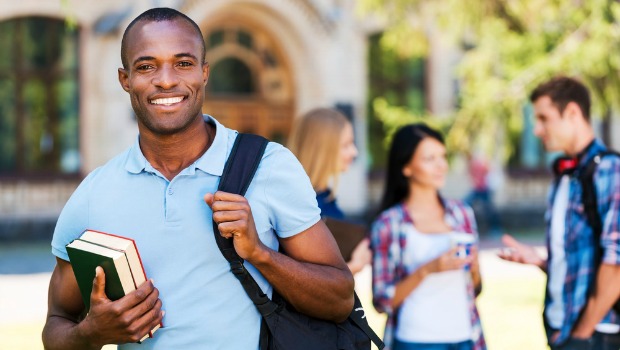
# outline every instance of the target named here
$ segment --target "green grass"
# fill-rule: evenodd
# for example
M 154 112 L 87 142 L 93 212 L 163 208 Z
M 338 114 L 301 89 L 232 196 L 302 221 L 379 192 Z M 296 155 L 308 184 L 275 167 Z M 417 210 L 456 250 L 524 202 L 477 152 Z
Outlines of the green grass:
M 508 265 L 499 265 L 484 277 L 484 289 L 478 300 L 478 305 L 489 350 L 543 350 L 547 349 L 542 323 L 542 311 L 545 277 L 541 272 L 535 269 L 524 270 L 512 264 Z M 41 338 L 42 322 L 0 326 L 0 349 L 25 350 L 42 350 Z M 358 293 L 365 307 L 370 326 L 382 337 L 385 320 L 385 315 L 377 313 L 372 306 L 370 290 L 369 271 L 365 271 L 366 277 L 358 280 Z M 481 264 L 499 264 L 488 258 L 482 260 Z M 114 349 L 114 346 L 105 346 L 106 350 Z
M 489 280 L 484 282 L 484 290 L 478 300 L 478 306 L 483 325 L 483 329 L 489 350 L 521 350 L 525 349 L 532 350 L 543 350 L 547 349 L 542 319 L 542 313 L 545 277 L 531 278 L 507 278 Z
M 41 341 L 41 332 L 43 327 L 43 323 L 36 323 L 32 324 L 20 324 L 0 327 L 0 339 L 3 339 L 0 343 L 0 348 L 4 349 L 29 350 L 43 349 Z
M 44 324 L 42 323 L 36 323 L 20 324 L 0 327 L 0 349 L 23 350 L 44 350 L 41 339 L 41 334 Z M 116 345 L 108 345 L 101 348 L 104 350 L 111 350 L 116 349 Z

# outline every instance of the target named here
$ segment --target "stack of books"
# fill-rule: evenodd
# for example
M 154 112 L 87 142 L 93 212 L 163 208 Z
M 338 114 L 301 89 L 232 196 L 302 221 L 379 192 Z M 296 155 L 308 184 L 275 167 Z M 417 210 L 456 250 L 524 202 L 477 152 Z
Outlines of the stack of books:
M 105 273 L 105 293 L 110 300 L 117 300 L 135 290 L 147 280 L 146 275 L 135 241 L 129 238 L 91 230 L 86 230 L 81 236 L 66 246 L 67 251 L 86 309 L 90 310 L 90 299 L 96 267 L 101 266 Z M 152 337 L 154 332 L 161 327 L 161 323 L 155 327 L 140 340 Z

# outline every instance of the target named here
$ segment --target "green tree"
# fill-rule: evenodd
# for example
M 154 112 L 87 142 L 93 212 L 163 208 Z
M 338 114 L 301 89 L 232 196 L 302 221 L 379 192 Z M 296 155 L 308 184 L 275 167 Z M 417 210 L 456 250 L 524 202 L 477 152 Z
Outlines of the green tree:
M 405 107 L 379 97 L 372 101 L 375 113 L 389 133 L 401 124 L 422 119 L 433 120 L 446 132 L 449 150 L 470 150 L 473 142 L 479 142 L 488 152 L 501 150 L 506 157 L 510 155 L 523 126 L 523 107 L 527 102 L 528 93 L 537 84 L 555 75 L 577 76 L 591 88 L 593 99 L 593 115 L 603 119 L 603 138 L 609 142 L 609 121 L 613 110 L 620 106 L 620 4 L 615 1 L 601 0 L 382 0 L 359 0 L 360 13 L 384 18 L 387 24 L 381 45 L 406 57 L 413 58 L 426 56 L 429 44 L 426 33 L 429 27 L 435 28 L 451 40 L 455 47 L 462 49 L 462 55 L 455 72 L 460 82 L 460 93 L 458 106 L 452 115 L 441 118 L 428 118 L 424 114 L 412 112 Z

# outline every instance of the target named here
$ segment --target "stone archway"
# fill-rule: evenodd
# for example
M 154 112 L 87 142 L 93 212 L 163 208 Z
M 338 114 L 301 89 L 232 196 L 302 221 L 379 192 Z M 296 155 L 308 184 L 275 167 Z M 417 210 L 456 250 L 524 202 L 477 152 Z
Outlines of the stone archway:
M 294 117 L 295 110 L 294 91 L 292 73 L 289 65 L 274 37 L 266 30 L 249 19 L 227 14 L 210 21 L 208 27 L 203 27 L 207 49 L 207 60 L 212 67 L 203 111 L 214 116 L 226 126 L 242 132 L 252 132 L 278 142 L 284 142 L 289 134 Z

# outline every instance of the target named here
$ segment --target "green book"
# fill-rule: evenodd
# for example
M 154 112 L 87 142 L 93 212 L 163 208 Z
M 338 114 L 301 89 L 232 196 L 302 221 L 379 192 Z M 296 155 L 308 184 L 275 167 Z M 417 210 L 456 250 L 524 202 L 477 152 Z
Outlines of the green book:
M 76 239 L 66 246 L 67 251 L 86 309 L 90 310 L 90 299 L 92 288 L 97 266 L 101 266 L 105 273 L 105 293 L 110 300 L 117 300 L 136 289 L 128 261 L 124 252 L 99 245 L 78 239 Z

